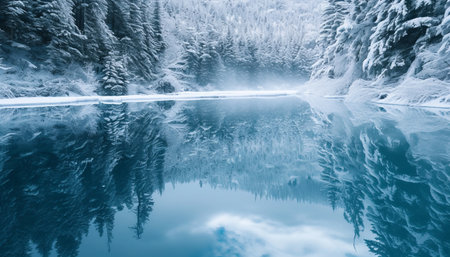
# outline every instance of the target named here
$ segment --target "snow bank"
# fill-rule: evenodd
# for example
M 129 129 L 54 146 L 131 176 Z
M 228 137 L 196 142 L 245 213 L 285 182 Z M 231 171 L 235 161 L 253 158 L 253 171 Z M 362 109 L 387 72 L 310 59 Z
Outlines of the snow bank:
M 94 91 L 98 86 L 95 73 L 92 71 L 93 67 L 83 67 L 76 65 L 70 65 L 64 74 L 56 75 L 48 71 L 33 69 L 32 67 L 37 65 L 25 59 L 20 60 L 26 67 L 24 68 L 15 66 L 7 67 L 4 69 L 0 69 L 0 98 L 27 97 L 54 96 L 71 96 L 94 95 Z
M 313 80 L 300 87 L 299 91 L 300 93 L 331 98 L 343 98 L 347 102 L 369 102 L 381 104 L 389 104 L 426 107 L 445 108 L 450 108 L 450 83 L 440 80 L 432 78 L 426 79 L 421 79 L 409 77 L 398 84 L 384 84 L 382 80 L 376 81 L 357 80 L 351 83 L 346 79 L 323 79 Z
M 386 92 L 387 96 L 383 99 L 375 100 L 376 103 L 409 105 L 420 106 L 433 107 L 450 108 L 450 83 L 435 79 L 432 78 L 423 80 L 412 78 L 408 78 L 399 85 Z

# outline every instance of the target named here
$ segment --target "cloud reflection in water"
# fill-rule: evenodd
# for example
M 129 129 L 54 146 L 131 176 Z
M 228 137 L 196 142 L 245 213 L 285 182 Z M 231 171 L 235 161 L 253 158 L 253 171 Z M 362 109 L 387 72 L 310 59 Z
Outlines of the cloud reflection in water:
M 257 217 L 242 217 L 238 215 L 228 214 L 221 214 L 214 217 L 207 222 L 206 226 L 208 230 L 216 235 L 218 243 L 216 256 L 241 256 L 245 257 L 262 256 L 294 257 L 303 256 L 313 257 L 314 256 L 354 256 L 355 254 L 359 256 L 372 256 L 365 250 L 368 249 L 358 243 L 354 247 L 347 238 L 348 234 L 328 227 L 322 227 L 314 225 L 307 225 L 287 226 L 278 222 Z M 359 251 L 364 249 L 364 253 Z

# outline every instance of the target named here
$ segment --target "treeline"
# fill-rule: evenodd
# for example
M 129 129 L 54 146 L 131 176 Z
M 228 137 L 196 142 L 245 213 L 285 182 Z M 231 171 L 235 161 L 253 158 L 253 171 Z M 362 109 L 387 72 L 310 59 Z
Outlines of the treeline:
M 166 24 L 168 29 L 182 46 L 179 50 L 180 54 L 173 68 L 185 76 L 185 80 L 201 85 L 213 84 L 217 85 L 231 80 L 246 84 L 258 83 L 258 79 L 263 80 L 269 76 L 290 78 L 296 80 L 309 77 L 311 70 L 311 66 L 317 58 L 317 48 L 315 42 L 318 35 L 321 8 L 315 1 L 304 1 L 300 2 L 291 0 L 273 1 L 244 2 L 235 0 L 223 1 L 207 1 L 187 0 L 183 1 L 165 0 L 164 5 L 167 13 Z
M 102 86 L 99 93 L 118 95 L 127 93 L 127 80 L 140 80 L 147 81 L 155 79 L 159 72 L 159 60 L 166 47 L 162 35 L 162 30 L 159 1 L 131 0 L 0 0 L 0 41 L 3 49 L 13 60 L 18 48 L 23 49 L 36 60 L 54 73 L 61 73 L 66 70 L 68 64 L 75 63 L 92 65 L 97 73 Z
M 313 78 L 323 77 L 338 78 L 348 74 L 352 81 L 359 79 L 374 80 L 380 78 L 387 82 L 394 82 L 406 75 L 423 79 L 430 78 L 436 78 L 442 80 L 450 80 L 450 2 L 446 0 L 372 0 L 366 1 L 344 0 L 329 0 L 328 5 L 323 15 L 324 19 L 321 29 L 320 43 L 324 50 L 319 61 L 315 65 L 313 72 Z
M 277 45 L 269 49 L 259 48 L 254 41 L 242 39 L 237 40 L 232 37 L 230 33 L 223 36 L 212 30 L 199 36 L 187 39 L 183 44 L 183 53 L 176 67 L 184 76 L 185 80 L 191 81 L 201 86 L 225 83 L 231 78 L 236 80 L 245 81 L 246 84 L 257 83 L 262 74 L 269 74 L 294 78 L 304 78 L 309 76 L 309 68 L 312 63 L 310 57 L 306 56 L 306 50 L 301 44 Z

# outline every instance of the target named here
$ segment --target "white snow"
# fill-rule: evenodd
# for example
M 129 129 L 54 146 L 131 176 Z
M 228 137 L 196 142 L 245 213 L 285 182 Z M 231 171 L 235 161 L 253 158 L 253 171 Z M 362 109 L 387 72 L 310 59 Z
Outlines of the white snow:
M 408 78 L 399 85 L 391 89 L 386 90 L 386 98 L 377 100 L 374 101 L 378 103 L 390 104 L 409 105 L 429 107 L 450 108 L 450 84 L 433 78 L 423 80 L 412 78 Z
M 184 101 L 215 99 L 232 98 L 250 98 L 273 97 L 292 96 L 296 94 L 297 90 L 278 90 L 274 91 L 220 91 L 198 92 L 183 92 L 171 94 L 136 95 L 118 96 L 90 96 L 58 97 L 24 97 L 16 98 L 0 99 L 0 108 L 11 108 L 34 107 L 59 106 L 75 105 L 106 104 L 117 104 L 135 102 L 173 101 L 171 100 Z
M 350 103 L 361 102 L 379 104 L 401 105 L 423 107 L 446 108 L 450 108 L 450 84 L 438 80 L 432 79 L 423 80 L 410 78 L 406 80 L 398 86 L 387 87 L 383 86 L 377 86 L 377 84 L 362 80 L 357 80 L 349 88 L 343 81 L 333 80 L 323 80 L 310 82 L 302 86 L 297 90 L 243 91 L 218 91 L 196 92 L 183 92 L 168 94 L 158 94 L 115 96 L 78 96 L 56 97 L 25 97 L 0 99 L 0 108 L 15 108 L 36 107 L 59 106 L 85 105 L 100 104 L 117 104 L 137 102 L 178 101 L 187 101 L 221 99 L 254 98 L 266 98 L 292 96 L 296 96 L 307 99 L 310 98 L 321 97 L 331 99 L 339 99 Z M 382 99 L 379 97 L 385 95 Z
M 406 21 L 403 25 L 403 26 L 405 29 L 416 28 L 424 26 L 430 27 L 431 25 L 435 25 L 439 23 L 439 20 L 433 17 L 419 17 Z
M 312 80 L 301 86 L 299 90 L 301 94 L 331 98 L 340 98 L 347 102 L 371 103 L 380 104 L 401 105 L 422 107 L 443 108 L 450 108 L 450 83 L 435 79 L 419 79 L 410 77 L 403 80 L 400 84 L 386 85 L 382 80 L 376 81 L 357 80 L 352 82 L 347 79 L 349 78 Z

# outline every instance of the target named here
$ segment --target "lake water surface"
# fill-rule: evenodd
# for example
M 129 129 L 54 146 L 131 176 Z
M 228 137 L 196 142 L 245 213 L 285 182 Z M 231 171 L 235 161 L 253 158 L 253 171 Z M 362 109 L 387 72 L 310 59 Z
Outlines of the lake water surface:
M 229 99 L 180 102 L 136 103 L 109 105 L 0 109 L 0 256 L 137 256 L 179 257 L 225 256 L 262 257 L 275 256 L 450 256 L 450 110 L 347 104 L 335 100 L 301 99 L 294 96 L 262 99 Z

